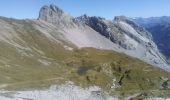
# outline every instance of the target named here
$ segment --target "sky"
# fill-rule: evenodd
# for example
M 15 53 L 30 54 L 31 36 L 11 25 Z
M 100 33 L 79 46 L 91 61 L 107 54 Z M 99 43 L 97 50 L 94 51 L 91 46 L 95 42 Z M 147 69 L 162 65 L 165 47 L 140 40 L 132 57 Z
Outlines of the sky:
M 28 18 L 31 19 L 35 19 L 38 17 L 40 8 L 44 5 L 54 4 L 65 11 L 69 13 L 74 17 L 86 14 L 90 16 L 99 16 L 104 17 L 107 19 L 112 19 L 115 17 L 113 16 L 118 16 L 123 15 L 129 17 L 153 17 L 166 16 L 170 16 L 170 0 L 0 0 L 0 16 L 9 17 L 20 19 L 24 19 Z

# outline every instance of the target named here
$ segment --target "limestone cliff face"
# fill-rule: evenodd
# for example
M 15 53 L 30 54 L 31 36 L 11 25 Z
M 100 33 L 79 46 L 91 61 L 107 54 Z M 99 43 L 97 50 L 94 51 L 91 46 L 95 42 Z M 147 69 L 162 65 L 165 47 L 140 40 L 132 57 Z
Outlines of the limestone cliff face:
M 47 5 L 43 6 L 40 10 L 38 19 L 40 20 L 44 20 L 45 21 L 53 24 L 57 26 L 64 27 L 72 27 L 73 25 L 73 17 L 71 16 L 67 13 L 63 12 L 63 10 L 62 10 L 56 6 L 54 5 Z

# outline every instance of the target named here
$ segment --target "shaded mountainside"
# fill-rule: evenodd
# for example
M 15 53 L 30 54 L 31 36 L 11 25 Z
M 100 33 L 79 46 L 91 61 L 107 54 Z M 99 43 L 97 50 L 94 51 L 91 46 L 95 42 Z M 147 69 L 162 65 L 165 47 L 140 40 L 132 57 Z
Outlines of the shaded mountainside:
M 169 44 L 170 40 L 169 42 L 170 38 L 170 17 L 164 16 L 165 17 L 160 17 L 144 18 L 139 18 L 135 19 L 136 22 L 146 28 L 153 36 L 153 38 L 159 49 L 169 60 L 170 56 L 170 46 Z
M 100 17 L 90 17 L 86 15 L 82 15 L 84 16 L 78 17 L 75 20 L 84 24 L 85 25 L 87 25 L 92 28 L 111 41 L 122 48 L 123 52 L 131 56 L 139 58 L 143 60 L 148 63 L 153 64 L 157 66 L 161 65 L 162 66 L 167 66 L 168 69 L 168 65 L 166 65 L 166 60 L 165 62 L 164 58 L 157 48 L 156 44 L 153 42 L 151 34 L 146 30 L 142 27 L 135 23 L 132 19 L 122 16 L 114 17 L 116 18 L 112 21 L 110 21 Z
M 136 98 L 143 98 L 155 96 L 159 97 L 164 96 L 170 96 L 169 85 L 170 73 L 152 65 L 157 65 L 164 69 L 168 68 L 158 52 L 148 33 L 143 29 L 139 27 L 135 28 L 135 24 L 127 19 L 117 19 L 113 22 L 98 18 L 100 21 L 110 27 L 110 34 L 117 36 L 115 39 L 109 35 L 109 37 L 103 35 L 107 29 L 103 29 L 102 33 L 100 28 L 99 30 L 92 27 L 91 24 L 80 22 L 65 13 L 54 5 L 49 6 L 44 6 L 41 10 L 38 20 L 19 20 L 8 18 L 0 17 L 0 89 L 13 90 L 21 90 L 31 88 L 35 89 L 54 84 L 61 84 L 67 81 L 73 81 L 77 86 L 85 87 L 95 85 L 101 87 L 103 91 L 105 91 L 111 95 L 121 98 L 135 94 L 139 94 Z M 120 38 L 116 34 L 121 34 Z M 151 64 L 144 63 L 143 61 L 150 63 Z M 127 48 L 123 46 L 127 44 Z M 137 55 L 136 53 L 142 53 Z M 98 28 L 104 27 L 102 26 Z M 113 38 L 113 40 L 109 39 Z

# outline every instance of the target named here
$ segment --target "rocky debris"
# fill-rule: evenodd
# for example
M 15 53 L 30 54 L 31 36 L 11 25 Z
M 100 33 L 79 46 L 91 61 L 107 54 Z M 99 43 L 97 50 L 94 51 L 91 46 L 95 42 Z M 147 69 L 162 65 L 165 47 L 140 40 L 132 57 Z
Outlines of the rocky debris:
M 160 89 L 170 89 L 170 79 L 166 77 L 162 77 L 164 76 L 160 77 L 161 80 L 160 85 Z
M 122 74 L 119 79 L 118 82 L 118 83 L 120 86 L 123 85 L 123 79 L 125 78 L 130 79 L 129 72 L 130 74 L 130 70 L 124 70 L 126 71 L 122 72 Z M 120 66 L 119 68 L 121 68 Z
M 120 78 L 118 82 L 118 83 L 120 86 L 124 83 L 122 82 L 125 76 L 124 73 Z
M 170 89 L 170 80 L 167 80 L 163 82 L 162 85 L 163 89 Z
M 100 90 L 96 91 L 92 91 L 91 93 L 94 95 L 101 95 L 102 94 Z
M 101 91 L 101 89 L 99 87 L 95 86 L 91 86 L 87 88 L 83 88 L 75 85 L 73 84 L 67 83 L 65 84 L 53 86 L 47 89 L 39 90 L 17 91 L 0 91 L 0 100 L 57 100 L 55 99 L 60 100 L 118 100 L 118 98 L 116 97 L 109 96 L 105 91 Z

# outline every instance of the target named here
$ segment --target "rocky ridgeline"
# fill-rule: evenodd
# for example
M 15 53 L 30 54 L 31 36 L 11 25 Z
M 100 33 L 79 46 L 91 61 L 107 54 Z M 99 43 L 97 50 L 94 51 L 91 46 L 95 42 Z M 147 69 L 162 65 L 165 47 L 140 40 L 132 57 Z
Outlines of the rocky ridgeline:
M 66 13 L 62 10 L 56 6 L 54 5 L 47 5 L 43 6 L 40 10 L 39 16 L 38 18 L 39 20 L 43 20 L 45 21 L 61 27 L 72 27 L 73 23 L 73 17 L 71 16 L 67 13 Z
M 85 15 L 75 18 L 71 16 L 67 13 L 63 11 L 59 8 L 54 5 L 50 5 L 48 6 L 43 6 L 40 11 L 38 20 L 42 20 L 45 21 L 54 25 L 58 27 L 62 30 L 63 28 L 68 33 L 72 33 L 72 35 L 67 34 L 68 38 L 73 41 L 77 43 L 85 44 L 85 47 L 97 47 L 93 45 L 95 41 L 95 40 L 93 40 L 92 33 L 95 33 L 95 37 L 99 37 L 96 33 L 97 32 L 102 36 L 104 36 L 107 41 L 109 40 L 114 44 L 118 45 L 120 50 L 117 50 L 125 53 L 131 56 L 136 57 L 150 64 L 152 64 L 168 70 L 168 66 L 163 56 L 159 51 L 152 38 L 152 35 L 142 27 L 137 24 L 131 19 L 124 16 L 117 16 L 113 21 L 109 20 L 107 20 L 104 18 L 94 16 L 92 17 Z M 104 47 L 103 47 L 98 43 L 100 48 L 105 49 L 109 49 Z M 77 34 L 73 34 L 75 33 L 80 33 L 76 35 L 80 35 L 81 36 L 72 36 Z M 85 33 L 82 37 L 80 34 L 82 34 Z M 79 47 L 84 47 L 83 44 Z M 83 39 L 78 39 L 76 38 L 81 38 Z M 84 39 L 84 41 L 83 38 L 87 38 L 88 39 Z M 91 38 L 91 42 L 89 41 Z M 88 42 L 88 44 L 84 43 Z M 96 40 L 98 41 L 100 41 L 101 40 Z M 109 45 L 111 44 L 106 44 Z
M 143 18 L 139 18 L 133 19 L 134 21 L 144 27 L 152 34 L 154 41 L 157 45 L 160 51 L 161 52 L 168 58 L 166 59 L 170 59 L 170 47 L 169 43 L 170 37 L 170 17 L 166 16 L 162 16 L 164 17 L 159 17 Z M 170 60 L 169 61 L 170 63 Z
M 109 39 L 113 42 L 117 44 L 126 49 L 135 49 L 133 45 L 133 43 L 130 43 L 126 42 L 126 38 L 124 34 L 128 35 L 129 37 L 133 39 L 137 42 L 142 44 L 142 43 L 148 46 L 153 44 L 152 41 L 152 37 L 149 32 L 146 31 L 146 30 L 135 23 L 129 18 L 123 16 L 119 16 L 115 17 L 115 19 L 113 21 L 107 20 L 104 18 L 93 16 L 95 17 L 90 17 L 86 15 L 82 15 L 84 16 L 81 16 L 74 19 L 78 22 L 80 22 L 87 25 L 92 28 L 96 31 L 100 33 L 102 35 Z M 138 37 L 131 33 L 127 32 L 123 29 L 122 28 L 119 24 L 119 22 L 120 22 L 122 21 L 128 24 L 136 30 L 138 34 L 150 40 L 151 41 L 146 42 L 142 40 Z

